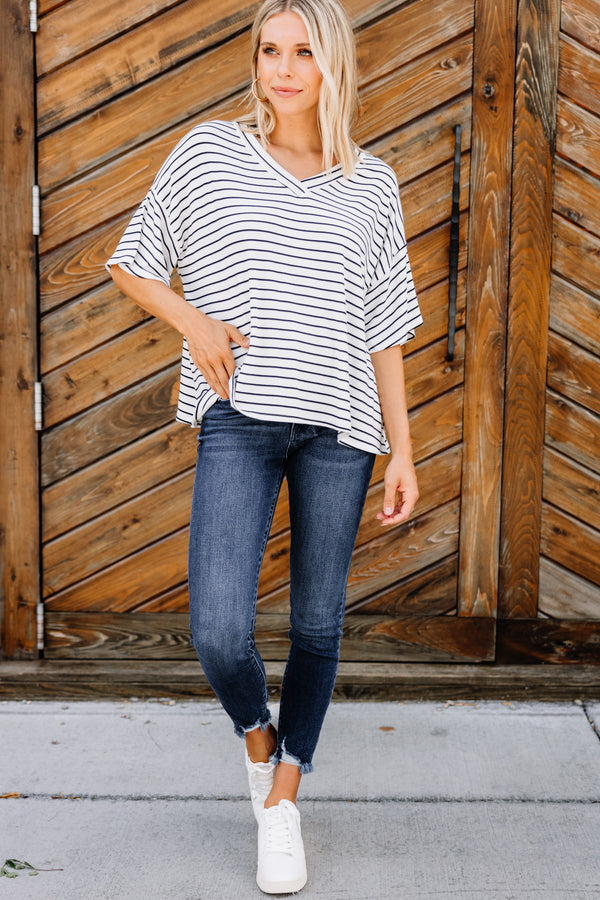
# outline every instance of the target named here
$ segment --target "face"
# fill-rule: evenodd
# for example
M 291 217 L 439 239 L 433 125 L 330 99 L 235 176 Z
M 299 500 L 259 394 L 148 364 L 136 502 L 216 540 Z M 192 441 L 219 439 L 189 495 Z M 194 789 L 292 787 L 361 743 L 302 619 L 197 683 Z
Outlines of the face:
M 321 74 L 312 57 L 307 30 L 304 21 L 297 13 L 288 11 L 273 16 L 263 25 L 257 59 L 258 75 L 260 79 L 260 87 L 271 103 L 276 114 L 299 114 L 316 110 L 322 78 Z

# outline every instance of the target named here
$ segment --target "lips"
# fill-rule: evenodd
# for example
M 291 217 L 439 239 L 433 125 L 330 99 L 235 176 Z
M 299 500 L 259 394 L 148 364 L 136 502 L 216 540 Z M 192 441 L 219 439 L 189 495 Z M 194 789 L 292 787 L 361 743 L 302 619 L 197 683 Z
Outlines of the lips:
M 292 96 L 300 93 L 300 89 L 296 89 L 284 87 L 274 86 L 273 85 L 272 90 L 279 95 L 284 96 Z

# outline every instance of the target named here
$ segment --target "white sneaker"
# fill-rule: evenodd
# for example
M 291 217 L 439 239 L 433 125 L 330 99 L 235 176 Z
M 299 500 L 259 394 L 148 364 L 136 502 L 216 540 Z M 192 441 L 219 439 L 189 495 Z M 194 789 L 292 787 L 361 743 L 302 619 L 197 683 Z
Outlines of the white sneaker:
M 263 810 L 259 819 L 257 884 L 262 891 L 269 894 L 290 893 L 300 890 L 306 884 L 307 876 L 305 857 L 300 825 L 300 814 L 293 802 L 283 799 L 278 805 Z
M 245 748 L 245 759 L 249 782 L 251 799 L 255 817 L 258 822 L 264 809 L 264 803 L 270 792 L 273 784 L 276 765 L 274 762 L 265 762 L 252 763 Z

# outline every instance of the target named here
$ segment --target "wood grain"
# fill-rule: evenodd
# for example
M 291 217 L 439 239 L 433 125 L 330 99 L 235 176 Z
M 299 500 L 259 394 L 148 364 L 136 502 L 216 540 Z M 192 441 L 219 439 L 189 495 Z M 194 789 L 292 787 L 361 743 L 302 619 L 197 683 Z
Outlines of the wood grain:
M 600 298 L 595 298 L 587 292 L 555 275 L 551 280 L 550 311 L 550 329 L 578 344 L 595 355 L 600 356 Z
M 600 473 L 600 458 L 597 449 L 600 444 L 600 417 L 569 401 L 559 394 L 548 390 L 546 408 L 545 435 L 546 445 L 559 451 L 595 472 Z
M 540 538 L 540 509 L 542 489 L 542 454 L 544 431 L 545 378 L 551 261 L 552 165 L 555 143 L 560 0 L 525 0 L 519 4 L 512 187 L 513 198 L 510 244 L 510 268 L 504 410 L 503 485 L 501 503 L 501 518 L 498 616 L 503 618 L 536 616 Z
M 35 180 L 34 63 L 33 39 L 29 30 L 28 6 L 16 0 L 8 0 L 3 6 L 2 27 L 0 31 L 0 77 L 3 95 L 0 111 L 2 134 L 2 179 L 0 189 L 0 219 L 2 223 L 2 301 L 0 305 L 0 347 L 2 358 L 0 385 L 0 404 L 3 420 L 0 434 L 0 656 L 11 659 L 36 657 L 36 606 L 39 596 L 39 559 L 38 536 L 39 511 L 38 478 L 38 441 L 34 426 L 34 384 L 37 374 L 37 328 L 36 245 L 31 226 L 31 187 Z
M 565 35 L 561 35 L 560 44 L 560 62 L 558 88 L 560 92 L 588 111 L 600 116 L 600 57 L 598 53 L 588 49 Z
M 600 180 L 576 167 L 557 158 L 554 169 L 554 189 L 553 206 L 555 211 L 572 222 L 600 237 Z
M 469 257 L 467 283 L 467 342 L 465 369 L 464 452 L 460 542 L 459 615 L 495 616 L 498 593 L 497 585 L 500 541 L 500 495 L 502 468 L 505 354 L 511 190 L 511 178 L 516 10 L 515 0 L 500 4 L 486 0 L 476 0 L 473 97 L 473 118 L 471 144 L 471 201 L 469 221 Z
M 562 156 L 592 172 L 595 176 L 600 176 L 600 159 L 597 150 L 600 139 L 600 118 L 576 105 L 566 98 L 559 96 L 557 114 L 557 152 Z
M 496 662 L 502 665 L 544 664 L 563 665 L 587 665 L 598 666 L 600 662 L 600 622 L 565 620 L 566 621 L 533 619 L 521 619 L 497 620 L 497 637 Z
M 561 30 L 593 50 L 600 52 L 600 5 L 598 0 L 562 0 L 561 13 Z
M 600 618 L 600 587 L 578 576 L 547 559 L 543 558 L 540 561 L 539 603 L 539 610 L 554 618 L 571 618 L 589 620 L 595 620 Z
M 595 584 L 600 586 L 600 532 L 550 505 L 544 502 L 542 508 L 541 552 L 556 563 Z
M 557 335 L 551 334 L 548 346 L 548 369 L 547 374 L 548 386 L 554 390 L 594 412 L 600 415 L 600 360 L 596 355 L 592 354 L 569 341 Z
M 600 531 L 600 475 L 561 455 L 552 450 L 546 448 L 544 455 L 543 478 L 543 499 Z

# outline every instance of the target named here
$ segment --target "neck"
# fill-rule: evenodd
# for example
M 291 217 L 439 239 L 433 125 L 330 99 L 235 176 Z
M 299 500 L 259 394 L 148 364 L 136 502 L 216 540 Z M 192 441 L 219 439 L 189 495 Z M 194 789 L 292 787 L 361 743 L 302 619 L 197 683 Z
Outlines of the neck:
M 318 128 L 316 114 L 309 119 L 305 116 L 280 116 L 276 121 L 276 125 L 269 137 L 272 144 L 301 154 L 305 153 L 322 154 L 322 143 Z

